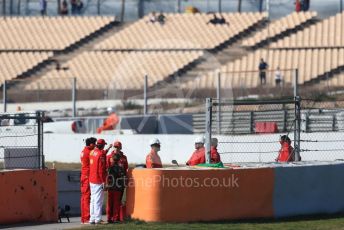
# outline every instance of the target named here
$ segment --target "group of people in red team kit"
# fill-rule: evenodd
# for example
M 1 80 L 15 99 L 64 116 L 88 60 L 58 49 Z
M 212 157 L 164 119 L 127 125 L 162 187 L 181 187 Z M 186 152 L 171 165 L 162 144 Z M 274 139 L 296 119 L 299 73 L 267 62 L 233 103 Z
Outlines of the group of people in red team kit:
M 108 223 L 113 223 L 124 220 L 121 214 L 122 206 L 122 199 L 127 182 L 128 161 L 122 150 L 122 142 L 116 141 L 105 149 L 107 144 L 104 139 L 98 139 L 91 137 L 85 140 L 86 145 L 81 153 L 81 176 L 80 180 L 81 190 L 81 222 L 84 224 L 100 224 L 105 223 L 102 219 L 102 209 L 104 197 L 104 191 L 107 190 L 107 200 L 106 211 Z M 146 157 L 145 168 L 163 168 L 162 162 L 158 153 L 161 147 L 159 139 L 155 138 L 150 141 L 151 150 Z M 202 136 L 195 139 L 195 150 L 192 154 L 191 158 L 185 164 L 191 166 L 201 164 L 206 162 L 205 154 L 204 139 Z M 281 148 L 276 161 L 281 162 L 288 162 L 293 161 L 293 149 L 291 146 L 291 140 L 286 136 L 282 136 L 280 140 Z M 221 162 L 220 155 L 217 150 L 218 142 L 217 138 L 211 138 L 211 144 L 210 163 L 217 163 Z M 114 147 L 113 151 L 109 150 Z

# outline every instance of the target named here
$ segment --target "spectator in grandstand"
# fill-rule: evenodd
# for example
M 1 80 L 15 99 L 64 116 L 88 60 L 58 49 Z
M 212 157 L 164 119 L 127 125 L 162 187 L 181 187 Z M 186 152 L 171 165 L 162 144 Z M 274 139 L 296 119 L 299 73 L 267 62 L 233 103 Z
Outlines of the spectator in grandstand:
M 60 15 L 65 16 L 63 15 L 68 15 L 68 5 L 67 0 L 63 0 L 61 4 L 60 13 Z
M 150 141 L 151 150 L 150 152 L 146 157 L 146 168 L 162 168 L 162 163 L 159 155 L 158 154 L 159 150 L 160 152 L 161 145 L 160 141 L 156 138 L 155 138 Z
M 225 24 L 229 25 L 228 21 L 227 23 L 224 17 L 223 16 L 222 14 L 221 17 L 222 18 L 218 18 L 216 14 L 217 13 L 213 13 L 213 18 L 208 21 L 207 24 L 211 23 L 212 24 L 216 25 L 217 24 L 221 24 L 219 25 L 224 24 Z
M 40 12 L 42 16 L 48 15 L 47 14 L 47 0 L 40 0 Z
M 77 14 L 77 7 L 78 9 L 77 4 L 77 0 L 70 0 L 71 8 L 71 14 L 73 15 Z
M 280 139 L 281 148 L 279 152 L 279 154 L 276 160 L 278 162 L 290 162 L 295 161 L 294 158 L 294 150 L 292 146 L 291 147 L 291 142 L 290 138 L 286 135 L 282 135 Z
M 197 137 L 195 140 L 195 150 L 192 155 L 190 159 L 186 162 L 186 165 L 191 166 L 192 166 L 205 163 L 205 154 L 204 141 L 204 137 Z
M 76 3 L 76 13 L 80 15 L 82 12 L 83 6 L 83 2 L 81 0 L 77 0 Z
M 218 139 L 216 138 L 212 138 L 211 141 L 211 157 L 210 155 L 211 160 L 210 160 L 212 164 L 215 164 L 221 162 L 221 159 L 219 154 L 217 150 L 218 143 Z
M 153 11 L 151 13 L 151 17 L 150 15 L 149 20 L 148 22 L 153 23 L 157 22 L 157 18 L 156 13 L 157 12 Z
M 157 21 L 161 24 L 159 25 L 164 25 L 166 18 L 166 17 L 161 10 L 158 16 L 157 17 Z
M 301 0 L 301 5 L 302 11 L 308 11 L 310 6 L 310 0 Z
M 266 71 L 268 67 L 268 64 L 263 60 L 265 59 L 261 58 L 258 68 L 259 68 L 259 74 L 261 85 L 267 84 L 266 83 Z
M 278 66 L 275 72 L 275 84 L 276 86 L 280 86 L 283 80 L 283 77 L 281 71 L 280 72 L 280 67 Z
M 302 8 L 301 0 L 296 0 L 294 4 L 295 4 L 295 10 L 296 12 L 300 12 Z

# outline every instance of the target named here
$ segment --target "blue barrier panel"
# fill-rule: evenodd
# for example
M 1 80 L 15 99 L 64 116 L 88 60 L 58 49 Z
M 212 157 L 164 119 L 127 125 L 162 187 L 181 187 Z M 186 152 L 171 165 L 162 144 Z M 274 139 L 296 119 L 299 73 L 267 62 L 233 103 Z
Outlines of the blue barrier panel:
M 333 165 L 319 165 L 307 166 L 285 167 L 279 167 L 275 168 L 275 179 L 273 203 L 274 207 L 274 217 L 284 217 L 301 215 L 322 214 L 328 214 L 342 212 L 344 211 L 344 164 L 335 164 Z

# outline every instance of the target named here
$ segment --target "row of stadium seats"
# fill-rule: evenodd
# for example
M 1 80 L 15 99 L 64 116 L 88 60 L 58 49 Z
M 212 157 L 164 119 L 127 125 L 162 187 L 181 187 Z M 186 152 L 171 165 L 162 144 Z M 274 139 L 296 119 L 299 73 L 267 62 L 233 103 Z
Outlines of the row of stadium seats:
M 77 89 L 142 89 L 144 82 L 144 75 L 148 74 L 148 85 L 151 86 L 182 69 L 192 62 L 199 58 L 204 53 L 201 51 L 170 51 L 166 52 L 162 51 L 139 52 L 94 51 L 82 53 L 66 63 L 65 67 L 69 69 L 65 71 L 53 70 L 44 75 L 43 77 L 32 82 L 25 86 L 25 90 L 33 90 L 37 89 L 50 90 L 70 89 L 72 87 L 71 78 L 77 78 Z
M 296 28 L 313 19 L 317 16 L 317 12 L 294 12 L 284 17 L 270 23 L 266 28 L 261 30 L 254 35 L 254 36 L 243 41 L 243 46 L 250 47 L 255 46 L 262 42 L 279 35 L 287 31 L 296 29 Z
M 331 17 L 326 19 L 311 26 L 290 36 L 271 44 L 272 48 L 314 48 L 337 47 L 344 47 L 344 38 L 343 40 L 344 32 L 344 12 Z
M 13 79 L 36 66 L 53 55 L 51 52 L 0 52 L 0 84 L 3 84 L 5 80 L 13 80 Z
M 77 42 L 95 32 L 108 25 L 114 21 L 114 17 L 7 17 L 4 19 L 0 19 L 0 50 L 62 50 Z
M 284 82 L 284 84 L 291 84 L 293 80 L 293 69 L 298 69 L 299 73 L 299 83 L 302 84 L 310 81 L 329 72 L 336 70 L 339 68 L 344 67 L 344 48 L 339 49 L 312 49 L 278 50 L 258 50 L 249 54 L 242 58 L 224 65 L 220 68 L 221 78 L 221 85 L 225 88 L 237 88 L 241 87 L 246 88 L 253 88 L 260 85 L 260 81 L 258 67 L 261 57 L 269 64 L 269 69 L 266 74 L 267 85 L 274 86 L 274 80 L 275 70 L 280 67 Z M 183 88 L 197 87 L 207 89 L 216 87 L 217 78 L 215 77 L 216 73 L 212 72 L 196 79 L 196 81 L 188 82 L 183 85 Z
M 137 49 L 141 50 L 162 49 L 212 49 L 220 45 L 253 26 L 266 18 L 266 14 L 256 13 L 223 13 L 222 15 L 228 24 L 212 24 L 207 22 L 214 17 L 208 14 L 166 14 L 166 22 L 162 25 L 158 23 L 149 22 L 150 16 L 147 16 L 125 29 L 115 34 L 96 46 L 96 49 L 105 50 L 126 50 Z

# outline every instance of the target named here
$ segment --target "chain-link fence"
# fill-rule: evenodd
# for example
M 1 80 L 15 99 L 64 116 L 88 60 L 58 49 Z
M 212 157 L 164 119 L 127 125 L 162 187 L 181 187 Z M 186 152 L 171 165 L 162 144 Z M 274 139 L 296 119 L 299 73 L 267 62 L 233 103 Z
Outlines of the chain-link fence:
M 19 113 L 12 114 L 8 113 L 0 115 L 0 170 L 7 169 L 19 169 L 23 168 L 30 169 L 40 169 L 44 168 L 43 141 L 43 123 L 44 117 L 41 112 L 31 113 Z
M 208 131 L 205 133 L 209 143 L 209 132 L 211 136 L 219 139 L 218 149 L 224 163 L 241 162 L 274 162 L 278 156 L 281 148 L 280 139 L 281 135 L 286 135 L 291 139 L 294 150 L 294 156 L 297 160 L 300 153 L 301 161 L 329 161 L 344 160 L 344 101 L 335 101 L 319 102 L 312 100 L 302 99 L 298 98 L 290 100 L 256 101 L 233 101 L 208 99 L 207 124 Z

